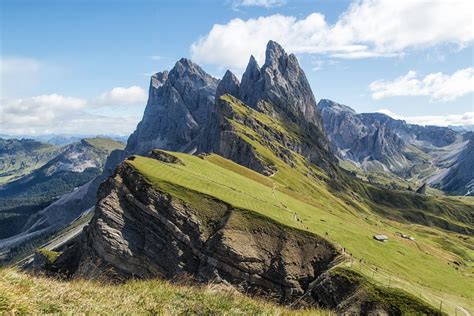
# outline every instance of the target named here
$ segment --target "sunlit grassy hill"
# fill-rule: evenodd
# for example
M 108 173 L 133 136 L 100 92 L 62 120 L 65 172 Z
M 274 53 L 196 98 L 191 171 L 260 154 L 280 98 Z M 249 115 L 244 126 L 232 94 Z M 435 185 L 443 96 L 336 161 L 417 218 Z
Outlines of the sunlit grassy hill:
M 280 170 L 274 177 L 266 177 L 216 155 L 199 157 L 173 152 L 184 164 L 168 164 L 149 158 L 137 157 L 126 162 L 131 165 L 161 190 L 168 192 L 191 204 L 199 204 L 202 200 L 189 192 L 196 192 L 217 198 L 236 207 L 251 210 L 280 223 L 320 235 L 343 247 L 350 255 L 342 266 L 363 273 L 372 283 L 403 289 L 435 306 L 439 306 L 442 301 L 444 311 L 453 311 L 458 306 L 472 309 L 472 295 L 474 291 L 471 261 L 474 254 L 470 241 L 471 237 L 420 225 L 414 225 L 388 220 L 370 211 L 369 207 L 363 201 L 354 201 L 355 207 L 329 192 L 322 183 L 313 182 L 303 183 L 307 187 L 304 194 L 293 191 L 286 179 L 297 179 L 303 177 L 291 168 Z M 374 234 L 386 234 L 390 241 L 383 243 L 373 240 Z M 400 237 L 399 232 L 415 237 L 414 241 Z M 284 177 L 278 175 L 280 171 L 287 173 Z

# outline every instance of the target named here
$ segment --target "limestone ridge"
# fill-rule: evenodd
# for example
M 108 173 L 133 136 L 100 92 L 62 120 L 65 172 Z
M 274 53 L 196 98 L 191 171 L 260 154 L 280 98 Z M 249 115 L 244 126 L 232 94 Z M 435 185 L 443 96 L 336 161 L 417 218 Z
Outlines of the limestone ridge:
M 260 135 L 268 132 L 256 130 L 263 127 L 250 118 L 245 118 L 232 112 L 232 106 L 228 106 L 227 101 L 220 100 L 222 96 L 227 94 L 235 98 L 233 103 L 242 101 L 246 106 L 279 120 L 282 126 L 292 126 L 299 135 L 305 135 L 304 139 L 297 139 L 282 141 L 281 137 L 269 141 L 274 141 L 301 154 L 311 162 L 316 164 L 323 168 L 331 175 L 335 175 L 334 168 L 331 164 L 336 160 L 329 151 L 328 139 L 323 135 L 321 120 L 316 110 L 316 101 L 305 75 L 294 55 L 288 55 L 279 44 L 271 41 L 267 45 L 265 63 L 261 69 L 253 56 L 251 56 L 241 82 L 228 70 L 218 86 L 216 93 L 216 104 L 209 121 L 206 135 L 202 135 L 198 151 L 209 152 L 214 152 L 245 166 L 264 174 L 271 174 L 276 170 L 266 167 L 262 168 L 260 164 L 256 165 L 254 160 L 246 157 L 253 157 L 251 146 L 247 144 L 232 131 L 231 124 L 226 124 L 226 119 L 238 117 L 240 121 Z
M 262 111 L 266 111 L 266 106 L 261 102 L 269 102 L 273 106 L 275 111 L 283 113 L 293 119 L 297 118 L 301 116 L 318 127 L 322 127 L 321 121 L 316 112 L 316 101 L 310 86 L 306 77 L 296 58 L 293 54 L 288 55 L 280 45 L 273 41 L 269 41 L 266 48 L 266 58 L 264 64 L 261 69 L 253 56 L 250 57 L 249 62 L 243 75 L 240 85 L 236 84 L 231 85 L 232 89 L 225 90 L 228 85 L 228 80 L 225 80 L 226 84 L 222 87 L 224 90 L 219 90 L 219 96 L 225 93 L 230 94 L 238 98 L 251 107 Z M 228 72 L 226 75 L 234 77 L 232 81 L 236 83 L 235 77 Z
M 151 79 L 149 98 L 142 121 L 138 125 L 134 133 L 130 137 L 126 149 L 130 153 L 147 154 L 151 149 L 159 148 L 180 151 L 192 151 L 192 145 L 206 124 L 212 107 L 214 103 L 214 98 L 218 80 L 203 71 L 200 67 L 189 60 L 183 58 L 177 62 L 170 72 L 157 73 Z
M 316 102 L 313 93 L 305 75 L 296 58 L 293 54 L 288 55 L 279 44 L 273 41 L 269 41 L 267 45 L 265 62 L 261 69 L 259 67 L 253 55 L 242 78 L 241 89 L 239 98 L 250 106 L 255 108 L 259 108 L 259 101 L 265 101 L 269 102 L 279 110 L 291 116 L 297 116 L 301 113 L 310 122 L 314 122 L 319 128 L 321 125 L 315 114 Z
M 441 188 L 451 192 L 459 192 L 473 197 L 474 193 L 474 132 L 468 132 L 463 135 L 463 139 L 467 144 L 457 157 L 455 163 L 449 168 L 449 172 L 438 182 Z

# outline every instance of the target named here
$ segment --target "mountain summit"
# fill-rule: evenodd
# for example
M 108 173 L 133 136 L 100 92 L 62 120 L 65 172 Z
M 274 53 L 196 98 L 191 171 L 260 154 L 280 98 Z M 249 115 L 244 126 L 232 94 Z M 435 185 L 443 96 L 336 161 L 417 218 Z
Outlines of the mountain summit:
M 316 108 L 316 101 L 310 86 L 304 72 L 293 54 L 288 55 L 280 45 L 273 41 L 269 41 L 266 48 L 266 58 L 264 64 L 261 69 L 255 59 L 252 55 L 243 76 L 238 95 L 234 89 L 234 94 L 227 91 L 254 109 L 265 110 L 265 106 L 264 102 L 269 102 L 274 106 L 274 110 L 285 114 L 291 117 L 296 117 L 303 116 L 305 119 L 321 128 L 321 121 L 315 112 Z
M 209 75 L 201 67 L 187 59 L 181 58 L 169 73 L 165 72 L 154 74 L 151 79 L 149 97 L 142 121 L 138 125 L 136 130 L 130 137 L 126 149 L 128 153 L 146 153 L 155 148 L 162 148 L 172 150 L 187 151 L 206 124 L 210 112 L 214 102 L 214 98 L 218 80 Z

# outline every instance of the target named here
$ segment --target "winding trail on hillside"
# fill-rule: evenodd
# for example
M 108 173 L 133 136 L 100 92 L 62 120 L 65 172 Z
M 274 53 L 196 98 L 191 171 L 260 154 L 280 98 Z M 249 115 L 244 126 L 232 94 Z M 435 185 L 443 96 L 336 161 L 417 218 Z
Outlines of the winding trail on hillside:
M 458 309 L 462 312 L 463 312 L 465 316 L 472 316 L 471 313 L 464 308 L 460 306 L 457 306 L 457 310 Z

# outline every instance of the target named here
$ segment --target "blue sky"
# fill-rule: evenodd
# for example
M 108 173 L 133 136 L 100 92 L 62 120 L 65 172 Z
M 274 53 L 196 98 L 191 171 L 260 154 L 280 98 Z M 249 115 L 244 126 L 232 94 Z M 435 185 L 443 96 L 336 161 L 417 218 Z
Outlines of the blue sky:
M 295 1 L 273 0 L 187 1 L 101 0 L 42 0 L 1 0 L 1 7 L 1 133 L 18 134 L 74 133 L 129 134 L 141 117 L 145 106 L 150 74 L 169 68 L 181 57 L 190 57 L 215 77 L 220 77 L 228 67 L 240 75 L 250 54 L 254 54 L 261 63 L 265 43 L 270 39 L 280 42 L 288 51 L 296 54 L 310 82 L 317 99 L 326 98 L 349 105 L 359 112 L 383 111 L 395 117 L 423 124 L 474 124 L 473 11 L 472 1 L 390 1 L 384 0 L 356 1 L 305 0 Z

